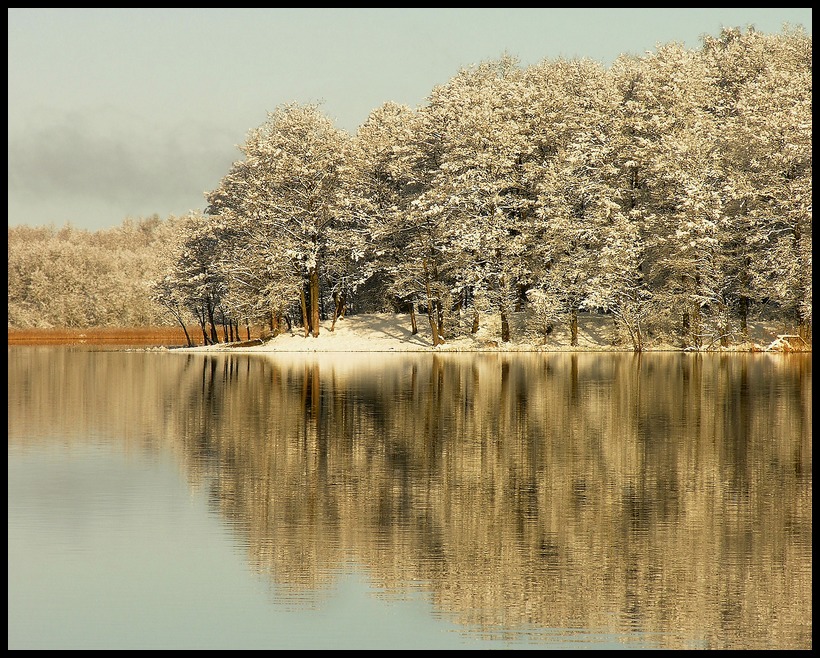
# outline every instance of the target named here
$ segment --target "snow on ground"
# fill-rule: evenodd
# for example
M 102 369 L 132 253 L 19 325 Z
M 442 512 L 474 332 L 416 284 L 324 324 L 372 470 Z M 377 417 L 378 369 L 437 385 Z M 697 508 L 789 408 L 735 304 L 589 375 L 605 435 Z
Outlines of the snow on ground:
M 299 327 L 261 344 L 257 341 L 179 349 L 186 351 L 283 352 L 297 353 L 302 352 L 412 352 L 425 351 L 452 352 L 503 351 L 632 351 L 629 342 L 613 346 L 614 326 L 611 317 L 591 314 L 579 314 L 579 337 L 577 346 L 571 346 L 569 332 L 566 327 L 556 327 L 544 344 L 542 338 L 527 328 L 523 314 L 514 314 L 511 323 L 512 342 L 501 343 L 497 317 L 489 317 L 477 333 L 460 336 L 434 348 L 426 315 L 417 314 L 418 334 L 412 335 L 410 314 L 375 313 L 349 316 L 337 320 L 334 332 L 330 331 L 331 321 L 322 322 L 319 337 L 305 336 Z M 735 350 L 750 351 L 754 346 L 762 350 L 776 342 L 781 331 L 771 326 L 757 325 L 752 329 L 751 344 L 733 346 Z M 654 343 L 645 347 L 646 351 L 680 351 L 678 346 Z

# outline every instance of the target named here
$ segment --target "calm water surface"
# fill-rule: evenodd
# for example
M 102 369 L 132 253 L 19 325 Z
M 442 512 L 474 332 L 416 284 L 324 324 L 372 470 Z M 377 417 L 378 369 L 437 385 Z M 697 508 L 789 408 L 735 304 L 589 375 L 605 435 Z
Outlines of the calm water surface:
M 8 351 L 8 649 L 72 648 L 435 648 L 810 649 L 812 645 L 812 530 L 811 355 L 576 354 L 232 355 L 10 347 Z

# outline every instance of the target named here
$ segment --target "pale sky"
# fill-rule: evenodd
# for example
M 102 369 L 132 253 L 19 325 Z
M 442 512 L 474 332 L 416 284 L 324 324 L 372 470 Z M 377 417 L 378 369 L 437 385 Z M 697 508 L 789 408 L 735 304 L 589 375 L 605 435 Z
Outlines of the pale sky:
M 621 53 L 642 54 L 670 41 L 698 49 L 701 35 L 717 36 L 722 27 L 753 27 L 760 32 L 779 33 L 785 23 L 811 31 L 812 8 L 568 9 L 384 9 L 343 8 L 333 9 L 99 9 L 9 8 L 8 13 L 8 225 L 71 225 L 92 230 L 117 226 L 126 218 L 179 215 L 205 207 L 204 193 L 216 187 L 233 162 L 243 157 L 236 147 L 278 106 L 288 102 L 315 103 L 341 128 L 354 133 L 372 110 L 389 101 L 420 107 L 435 86 L 446 82 L 461 68 L 510 53 L 525 66 L 547 59 L 588 57 L 608 65 Z

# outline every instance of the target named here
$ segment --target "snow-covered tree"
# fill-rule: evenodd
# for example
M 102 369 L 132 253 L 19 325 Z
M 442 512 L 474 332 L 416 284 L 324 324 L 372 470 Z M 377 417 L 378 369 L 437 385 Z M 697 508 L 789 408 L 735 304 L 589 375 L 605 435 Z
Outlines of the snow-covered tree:
M 462 69 L 432 92 L 418 110 L 390 102 L 375 109 L 353 137 L 338 129 L 315 105 L 283 104 L 246 137 L 238 160 L 207 198 L 208 210 L 171 223 L 153 217 L 95 233 L 74 229 L 8 230 L 9 325 L 76 326 L 165 323 L 158 301 L 183 328 L 193 313 L 208 343 L 238 335 L 240 323 L 269 324 L 274 334 L 300 314 L 305 336 L 318 336 L 320 321 L 332 307 L 334 322 L 348 307 L 409 310 L 415 334 L 415 308 L 427 312 L 434 346 L 462 331 L 477 331 L 483 312 L 500 314 L 502 342 L 510 339 L 510 312 L 527 308 L 545 340 L 554 325 L 565 324 L 577 345 L 579 310 L 611 313 L 617 332 L 639 352 L 649 338 L 664 334 L 696 350 L 746 337 L 749 313 L 770 312 L 810 341 L 812 322 L 812 40 L 801 28 L 770 35 L 728 27 L 693 51 L 673 42 L 643 56 L 621 56 L 608 69 L 590 60 L 548 60 L 523 68 L 509 55 Z
M 320 335 L 320 277 L 330 250 L 342 248 L 337 243 L 330 245 L 331 230 L 346 213 L 345 184 L 349 135 L 335 127 L 316 105 L 286 104 L 269 113 L 267 122 L 250 132 L 240 149 L 245 156 L 243 161 L 235 163 L 218 188 L 206 195 L 209 213 L 222 216 L 225 221 L 251 227 L 246 231 L 270 237 L 255 242 L 262 247 L 269 241 L 277 246 L 276 256 L 282 256 L 281 264 L 287 270 L 298 267 L 303 280 L 300 292 L 305 334 Z
M 612 314 L 616 320 L 616 327 L 624 329 L 628 333 L 634 352 L 641 352 L 644 348 L 649 322 L 657 308 L 651 291 L 647 285 L 642 272 L 646 254 L 646 246 L 641 226 L 629 218 L 627 213 L 616 211 L 610 224 L 602 229 L 597 265 L 591 273 L 589 290 L 583 305 L 592 310 L 601 310 Z
M 39 228 L 19 227 L 8 228 L 8 257 L 9 325 L 19 327 L 68 327 L 161 325 L 166 323 L 161 307 L 151 302 L 148 283 L 158 274 L 162 266 L 158 253 L 168 233 L 169 221 L 163 222 L 157 217 L 136 220 L 126 219 L 121 226 L 94 232 L 75 228 L 69 224 L 57 229 L 52 226 Z
M 220 248 L 219 223 L 212 218 L 193 211 L 184 219 L 177 242 L 171 248 L 176 257 L 169 269 L 154 285 L 154 294 L 157 301 L 166 307 L 178 321 L 183 322 L 183 307 L 195 318 L 200 327 L 205 345 L 219 343 L 217 326 L 226 319 L 221 303 L 227 287 L 224 274 L 218 266 L 218 255 Z
M 370 271 L 380 270 L 386 278 L 385 285 L 399 306 L 410 308 L 415 331 L 415 303 L 423 307 L 427 314 L 434 347 L 445 340 L 444 323 L 448 297 L 447 270 L 450 265 L 447 256 L 449 240 L 448 217 L 437 204 L 429 202 L 430 196 L 435 194 L 432 181 L 441 164 L 442 150 L 441 127 L 434 113 L 427 106 L 416 111 L 396 104 L 387 104 L 374 111 L 357 133 L 359 203 L 367 222 L 368 234 L 373 243 Z
M 766 35 L 751 29 L 745 31 L 726 28 L 716 38 L 704 37 L 702 57 L 712 79 L 712 110 L 722 123 L 721 143 L 727 175 L 731 214 L 735 230 L 731 266 L 741 284 L 738 288 L 741 321 L 744 328 L 748 303 L 752 300 L 776 302 L 791 322 L 799 326 L 802 334 L 811 336 L 811 312 L 812 66 L 811 37 L 801 30 L 786 29 L 780 34 Z
M 534 229 L 536 238 L 532 252 L 535 292 L 530 295 L 558 321 L 566 319 L 569 325 L 572 346 L 578 341 L 578 313 L 593 290 L 593 277 L 600 267 L 598 256 L 604 232 L 619 209 L 612 150 L 614 112 L 617 98 L 602 66 L 589 60 L 544 62 L 529 69 L 527 75 L 528 97 L 525 101 L 530 113 L 531 158 L 528 165 L 528 179 L 537 194 Z
M 407 248 L 413 236 L 406 222 L 411 203 L 423 188 L 426 176 L 419 137 L 420 121 L 418 113 L 407 106 L 390 102 L 373 110 L 355 135 L 353 163 L 357 172 L 352 192 L 362 226 L 354 235 L 357 257 L 363 262 L 362 277 L 383 290 L 395 308 L 410 312 L 413 334 L 417 333 L 415 306 L 422 293 L 421 288 L 405 268 L 407 260 Z
M 719 124 L 706 109 L 709 105 L 708 76 L 697 55 L 678 44 L 669 44 L 642 58 L 622 58 L 613 69 L 623 98 L 621 117 L 623 133 L 628 140 L 623 164 L 641 184 L 629 183 L 634 201 L 625 206 L 642 227 L 645 251 L 642 269 L 659 304 L 671 315 L 675 315 L 685 344 L 698 348 L 708 339 L 726 338 L 731 284 L 726 275 L 722 227 L 726 227 L 725 177 L 717 138 L 720 133 Z
M 418 201 L 424 212 L 442 217 L 452 275 L 449 293 L 457 300 L 456 307 L 465 306 L 464 300 L 472 300 L 472 326 L 476 328 L 479 311 L 493 309 L 501 315 L 501 341 L 510 341 L 509 317 L 514 307 L 519 289 L 529 283 L 529 273 L 525 259 L 527 232 L 526 227 L 534 197 L 524 184 L 525 163 L 528 152 L 521 69 L 514 57 L 505 57 L 463 69 L 446 84 L 436 88 L 430 97 L 428 109 L 441 136 L 442 157 L 431 183 L 431 187 Z

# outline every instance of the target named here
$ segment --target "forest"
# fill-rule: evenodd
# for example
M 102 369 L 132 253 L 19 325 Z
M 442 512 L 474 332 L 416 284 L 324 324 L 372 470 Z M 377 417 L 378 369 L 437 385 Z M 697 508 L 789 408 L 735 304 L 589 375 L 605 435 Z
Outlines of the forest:
M 415 109 L 388 101 L 374 110 L 353 135 L 337 128 L 318 105 L 286 103 L 269 112 L 266 122 L 248 132 L 237 159 L 215 189 L 204 193 L 204 209 L 183 217 L 125 219 L 120 227 L 92 232 L 71 227 L 8 227 L 8 328 L 179 325 L 200 327 L 188 344 L 237 340 L 250 326 L 265 326 L 270 336 L 296 328 L 307 337 L 319 335 L 320 321 L 351 313 L 397 311 L 429 324 L 433 347 L 463 332 L 475 332 L 487 316 L 501 317 L 499 341 L 511 340 L 511 314 L 526 313 L 531 333 L 546 339 L 559 324 L 576 336 L 579 312 L 609 314 L 625 346 L 637 351 L 661 337 L 685 348 L 700 349 L 743 341 L 752 318 L 772 318 L 812 341 L 812 42 L 802 29 L 784 28 L 780 35 L 727 27 L 692 50 L 671 42 L 643 55 L 623 55 L 608 67 L 587 59 L 553 59 L 526 66 L 510 55 L 461 69 Z

